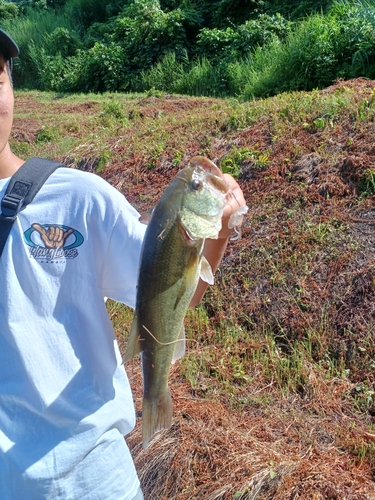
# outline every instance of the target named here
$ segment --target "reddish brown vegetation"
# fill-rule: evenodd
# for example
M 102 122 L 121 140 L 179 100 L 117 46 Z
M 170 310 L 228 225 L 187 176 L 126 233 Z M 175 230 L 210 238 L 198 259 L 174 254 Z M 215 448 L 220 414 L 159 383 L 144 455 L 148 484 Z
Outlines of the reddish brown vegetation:
M 111 164 L 100 174 L 123 192 L 140 211 L 148 209 L 160 195 L 168 182 L 194 155 L 203 153 L 217 163 L 235 147 L 267 152 L 267 162 L 260 166 L 253 157 L 241 162 L 239 180 L 248 202 L 249 210 L 240 240 L 230 243 L 215 286 L 207 292 L 204 302 L 210 321 L 206 331 L 199 334 L 215 341 L 215 329 L 233 323 L 242 332 L 233 350 L 251 376 L 248 383 L 237 383 L 229 367 L 224 364 L 220 369 L 212 362 L 211 373 L 202 374 L 195 388 L 181 376 L 178 362 L 171 372 L 171 387 L 174 404 L 174 426 L 168 431 L 160 434 L 145 452 L 141 449 L 140 418 L 135 430 L 128 439 L 138 468 L 147 500 L 229 499 L 288 500 L 375 500 L 375 434 L 375 407 L 362 401 L 354 405 L 356 390 L 361 397 L 366 386 L 370 399 L 374 391 L 375 327 L 375 195 L 360 198 L 360 184 L 367 170 L 375 170 L 374 120 L 355 120 L 351 114 L 342 113 L 331 125 L 320 128 L 312 121 L 303 126 L 285 122 L 282 135 L 277 135 L 272 114 L 265 114 L 245 129 L 233 131 L 218 118 L 210 122 L 212 131 L 190 130 L 190 122 L 175 133 L 171 124 L 164 152 L 151 161 L 149 156 L 130 148 L 132 130 L 121 131 L 122 136 L 111 139 L 106 147 L 113 152 Z M 305 361 L 303 373 L 293 391 L 283 391 L 271 370 L 269 378 L 257 378 L 257 363 L 251 360 L 251 335 L 273 333 L 280 355 L 290 356 L 297 342 L 310 342 L 311 365 Z M 129 112 L 129 119 L 146 120 L 212 108 L 216 101 L 168 97 L 140 99 Z M 322 92 L 328 94 L 347 88 L 356 90 L 356 103 L 371 98 L 375 82 L 363 79 L 338 83 Z M 137 411 L 141 411 L 141 382 L 139 362 L 132 362 L 128 369 L 135 396 Z M 35 124 L 15 121 L 14 141 L 32 141 L 35 136 Z M 81 169 L 95 171 L 98 162 L 87 153 L 82 158 Z M 97 104 L 71 106 L 71 112 L 98 113 Z M 218 377 L 233 385 L 235 403 L 219 386 Z M 172 154 L 177 150 L 183 150 L 182 162 L 176 166 Z M 199 339 L 192 349 L 198 356 L 205 343 Z M 332 377 L 325 376 L 332 363 Z M 217 358 L 225 354 L 217 347 Z

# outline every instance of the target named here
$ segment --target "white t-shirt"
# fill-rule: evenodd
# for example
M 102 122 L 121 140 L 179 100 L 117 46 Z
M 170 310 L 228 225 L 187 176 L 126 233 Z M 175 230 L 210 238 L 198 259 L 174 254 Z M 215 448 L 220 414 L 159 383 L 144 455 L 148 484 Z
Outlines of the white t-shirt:
M 0 500 L 128 500 L 135 496 L 139 483 L 131 456 L 123 437 L 134 428 L 135 414 L 131 391 L 105 305 L 104 296 L 134 307 L 140 252 L 145 226 L 138 222 L 138 214 L 120 193 L 96 175 L 61 167 L 50 177 L 29 206 L 18 215 L 0 259 Z M 0 181 L 0 200 L 4 194 L 9 178 Z M 63 236 L 62 248 L 56 241 Z

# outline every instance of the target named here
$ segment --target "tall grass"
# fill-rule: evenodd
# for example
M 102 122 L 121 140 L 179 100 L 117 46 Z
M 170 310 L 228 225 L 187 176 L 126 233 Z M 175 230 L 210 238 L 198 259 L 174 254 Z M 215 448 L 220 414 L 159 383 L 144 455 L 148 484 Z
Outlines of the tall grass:
M 198 59 L 186 74 L 185 72 L 180 79 L 176 83 L 176 91 L 181 94 L 185 94 L 199 96 L 207 96 L 222 97 L 226 95 L 225 67 L 224 65 L 216 64 L 216 65 L 206 58 Z
M 257 48 L 246 63 L 249 67 L 249 79 L 243 90 L 243 98 L 248 99 L 260 96 L 264 97 L 274 95 L 281 92 L 299 90 L 310 90 L 330 85 L 339 77 L 348 78 L 360 76 L 373 77 L 375 73 L 374 69 L 375 55 L 375 1 L 350 3 L 339 1 L 334 3 L 328 15 L 317 14 L 309 17 L 299 24 L 293 32 L 282 42 L 275 40 L 264 48 Z
M 247 100 L 259 97 L 266 97 L 285 92 L 322 88 L 331 84 L 338 78 L 348 78 L 360 76 L 374 77 L 375 73 L 375 1 L 355 2 L 336 1 L 327 14 L 314 14 L 299 22 L 283 41 L 275 36 L 268 44 L 249 50 L 248 57 L 235 60 L 212 60 L 208 58 L 199 58 L 188 64 L 180 65 L 170 58 L 166 59 L 147 72 L 143 73 L 143 83 L 159 89 L 193 95 L 234 96 Z
M 20 58 L 14 59 L 14 72 L 13 76 L 16 88 L 38 88 L 38 84 L 43 67 L 40 67 L 40 54 L 42 50 L 46 45 L 46 34 L 51 34 L 56 28 L 63 27 L 71 31 L 75 30 L 72 22 L 62 13 L 56 13 L 52 11 L 46 10 L 41 11 L 33 9 L 28 9 L 27 15 L 19 17 L 17 20 L 8 21 L 6 20 L 2 21 L 2 28 L 10 34 L 17 43 L 20 49 Z
M 185 63 L 178 61 L 174 52 L 172 53 L 168 53 L 162 60 L 147 71 L 141 72 L 137 86 L 136 84 L 137 89 L 141 91 L 153 89 L 169 92 L 174 92 L 178 83 L 185 73 L 185 68 L 188 63 L 187 57 Z

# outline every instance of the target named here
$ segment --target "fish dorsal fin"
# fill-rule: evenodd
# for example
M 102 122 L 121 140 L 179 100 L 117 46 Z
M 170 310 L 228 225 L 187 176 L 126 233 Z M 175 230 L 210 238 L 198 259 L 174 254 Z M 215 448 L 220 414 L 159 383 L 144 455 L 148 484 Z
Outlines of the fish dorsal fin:
M 200 277 L 201 279 L 211 285 L 215 284 L 214 283 L 214 278 L 210 264 L 204 256 L 202 256 L 201 260 Z
M 175 348 L 172 360 L 172 363 L 176 362 L 175 361 L 183 356 L 185 352 L 186 341 L 185 336 L 185 329 L 183 324 L 182 326 L 178 340 L 176 342 Z
M 139 336 L 138 319 L 136 314 L 135 314 L 130 331 L 128 340 L 125 354 L 122 362 L 126 362 L 130 360 L 134 357 L 142 352 L 141 344 L 139 340 Z

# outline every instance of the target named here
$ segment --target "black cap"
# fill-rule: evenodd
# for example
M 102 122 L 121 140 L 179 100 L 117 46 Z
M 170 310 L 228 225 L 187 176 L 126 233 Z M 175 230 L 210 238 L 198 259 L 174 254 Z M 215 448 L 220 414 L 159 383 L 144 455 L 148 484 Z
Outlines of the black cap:
M 19 49 L 17 45 L 14 41 L 6 32 L 1 29 L 0 30 L 0 53 L 2 53 L 5 59 L 8 61 L 15 57 L 19 56 Z

